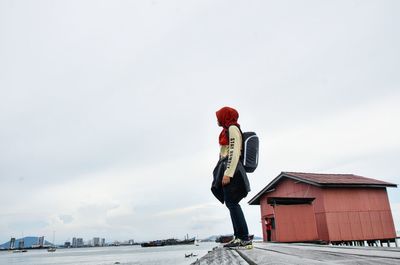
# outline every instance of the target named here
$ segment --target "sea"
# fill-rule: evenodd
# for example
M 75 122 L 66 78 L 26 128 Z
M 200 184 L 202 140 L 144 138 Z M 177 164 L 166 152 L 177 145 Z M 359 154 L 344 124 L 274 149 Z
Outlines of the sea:
M 115 265 L 117 264 L 124 265 L 188 265 L 199 259 L 210 251 L 219 244 L 212 242 L 202 242 L 197 245 L 183 245 L 155 247 L 148 247 L 144 248 L 139 245 L 129 246 L 108 247 L 59 249 L 55 252 L 47 252 L 47 250 L 29 250 L 23 253 L 15 253 L 7 251 L 0 251 L 0 265 L 7 265 L 78 265 Z M 186 257 L 184 256 L 192 254 L 194 256 Z

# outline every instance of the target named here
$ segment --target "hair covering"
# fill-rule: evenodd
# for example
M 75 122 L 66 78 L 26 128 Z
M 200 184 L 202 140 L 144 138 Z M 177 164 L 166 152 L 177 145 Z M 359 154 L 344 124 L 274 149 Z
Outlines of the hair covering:
M 219 136 L 219 141 L 220 145 L 228 145 L 229 143 L 228 130 L 231 125 L 235 125 L 239 127 L 241 126 L 237 123 L 239 117 L 239 113 L 233 108 L 229 107 L 224 107 L 222 108 L 216 112 L 217 119 L 219 123 L 223 128 Z

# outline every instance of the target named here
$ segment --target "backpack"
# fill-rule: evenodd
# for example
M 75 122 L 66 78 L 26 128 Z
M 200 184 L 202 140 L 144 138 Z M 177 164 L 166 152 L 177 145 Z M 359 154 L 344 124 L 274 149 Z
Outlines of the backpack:
M 259 139 L 255 132 L 242 132 L 242 149 L 241 160 L 246 172 L 251 173 L 255 171 L 258 165 L 259 151 Z

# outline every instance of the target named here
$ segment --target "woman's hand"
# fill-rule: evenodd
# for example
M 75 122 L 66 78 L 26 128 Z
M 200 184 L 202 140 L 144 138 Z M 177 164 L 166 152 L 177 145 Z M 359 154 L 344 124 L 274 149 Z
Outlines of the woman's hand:
M 222 181 L 222 186 L 228 185 L 230 182 L 231 178 L 229 176 L 225 176 L 224 174 Z

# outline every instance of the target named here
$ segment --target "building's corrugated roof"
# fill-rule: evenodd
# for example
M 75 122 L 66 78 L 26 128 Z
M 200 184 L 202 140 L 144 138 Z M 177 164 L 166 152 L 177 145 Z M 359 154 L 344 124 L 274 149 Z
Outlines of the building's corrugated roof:
M 373 185 L 396 186 L 395 184 L 390 183 L 370 178 L 368 178 L 352 174 L 328 174 L 312 173 L 290 172 L 281 172 L 286 175 L 296 177 L 308 181 L 314 182 L 318 184 L 324 185 L 335 184 L 358 184 Z
M 293 179 L 298 181 L 321 187 L 371 187 L 371 188 L 375 187 L 379 188 L 386 187 L 397 187 L 397 185 L 392 183 L 387 182 L 365 177 L 360 176 L 352 174 L 329 174 L 313 173 L 291 172 L 282 172 L 254 197 L 249 201 L 249 204 L 260 204 L 260 197 L 265 193 L 272 190 L 282 178 L 288 178 Z

